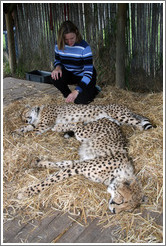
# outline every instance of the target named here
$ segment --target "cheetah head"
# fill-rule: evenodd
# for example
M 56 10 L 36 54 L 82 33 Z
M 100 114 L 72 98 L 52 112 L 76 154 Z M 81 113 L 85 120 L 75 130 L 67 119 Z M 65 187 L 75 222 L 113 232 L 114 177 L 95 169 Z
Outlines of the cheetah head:
M 37 106 L 33 107 L 27 106 L 26 107 L 22 113 L 21 115 L 22 121 L 28 124 L 33 124 L 34 122 L 38 117 L 40 109 L 41 108 Z
M 134 179 L 126 180 L 117 180 L 115 179 L 108 187 L 107 191 L 110 193 L 111 193 L 111 198 L 109 202 L 109 209 L 110 209 L 112 213 L 119 213 L 123 211 L 131 211 L 133 210 L 141 204 L 143 200 L 143 196 L 141 187 L 139 183 L 136 178 L 132 178 Z

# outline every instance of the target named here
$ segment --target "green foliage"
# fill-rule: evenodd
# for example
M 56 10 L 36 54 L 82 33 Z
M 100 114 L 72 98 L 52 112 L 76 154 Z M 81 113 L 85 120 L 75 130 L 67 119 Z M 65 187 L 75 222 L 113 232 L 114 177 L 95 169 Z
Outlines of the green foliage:
M 15 74 L 17 78 L 24 79 L 25 79 L 25 72 L 26 74 L 25 70 L 24 65 L 22 66 L 18 66 L 16 70 L 16 74 Z
M 22 79 L 26 78 L 25 77 L 25 71 L 24 66 L 21 66 L 20 64 L 20 66 L 16 68 L 16 70 L 15 74 L 12 74 L 10 69 L 9 62 L 10 61 L 5 60 L 3 63 L 3 76 L 6 77 L 12 77 L 12 76 Z
M 3 50 L 6 50 L 6 45 L 5 38 L 5 34 L 3 34 Z
M 13 75 L 11 73 L 11 72 L 10 68 L 9 63 L 8 61 L 4 61 L 3 64 L 3 76 L 6 77 Z

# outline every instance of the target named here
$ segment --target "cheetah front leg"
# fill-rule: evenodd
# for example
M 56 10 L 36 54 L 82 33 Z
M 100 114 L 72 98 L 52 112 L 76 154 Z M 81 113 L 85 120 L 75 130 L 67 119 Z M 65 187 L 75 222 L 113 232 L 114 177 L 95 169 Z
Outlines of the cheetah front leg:
M 54 163 L 51 162 L 52 167 L 53 165 L 64 168 L 65 166 L 65 169 L 61 169 L 61 170 L 47 177 L 45 181 L 42 181 L 42 182 L 24 189 L 18 194 L 18 199 L 25 199 L 30 196 L 38 194 L 42 191 L 46 190 L 48 188 L 53 184 L 59 182 L 72 176 L 79 175 L 83 175 L 87 178 L 95 182 L 104 182 L 105 178 L 106 177 L 100 177 L 97 173 L 98 169 L 97 167 L 93 168 L 93 167 L 96 162 L 96 160 L 92 160 L 88 161 L 65 161 Z M 47 162 L 38 162 L 38 164 L 36 165 L 45 166 Z
M 13 133 L 21 134 L 32 131 L 35 133 L 33 134 L 39 135 L 49 130 L 51 127 L 48 127 L 43 124 L 42 126 L 42 124 L 36 127 L 35 125 L 31 124 L 27 125 L 26 125 L 19 128 L 13 131 Z
M 108 184 L 108 179 L 112 179 L 114 175 L 109 173 L 111 172 L 107 170 L 106 166 L 111 166 L 106 164 L 108 161 L 104 157 L 100 157 L 93 160 L 81 161 L 67 161 L 56 163 L 59 167 L 65 167 L 65 169 L 61 169 L 61 170 L 47 177 L 47 179 L 38 184 L 29 187 L 22 190 L 23 191 L 18 194 L 18 199 L 22 199 L 33 195 L 38 194 L 42 191 L 46 189 L 53 184 L 59 182 L 72 176 L 78 175 L 82 175 L 87 178 L 93 181 L 94 182 L 99 182 L 103 183 L 107 182 Z M 99 166 L 101 165 L 96 165 L 96 163 L 104 163 L 102 167 Z
M 72 176 L 73 176 L 77 175 L 81 173 L 81 168 L 77 167 L 78 168 L 69 168 L 60 170 L 60 171 L 53 174 L 47 177 L 45 181 L 43 181 L 40 183 L 29 187 L 22 190 L 18 195 L 18 199 L 25 199 L 30 196 L 32 196 L 38 194 L 42 191 L 46 190 L 47 189 L 53 184 L 59 182 Z
M 37 159 L 38 160 L 33 161 L 31 164 L 32 167 L 37 167 L 50 169 L 65 168 L 72 168 L 74 165 L 75 164 L 79 163 L 81 161 L 77 160 L 65 160 L 57 162 L 46 161 Z
M 21 126 L 20 128 L 14 130 L 13 133 L 21 134 L 32 131 L 36 128 L 35 127 L 34 125 L 23 125 L 25 126 Z
M 46 124 L 43 122 L 39 123 L 34 129 L 34 133 L 37 135 L 39 135 L 48 131 L 52 128 L 52 126 L 48 124 Z

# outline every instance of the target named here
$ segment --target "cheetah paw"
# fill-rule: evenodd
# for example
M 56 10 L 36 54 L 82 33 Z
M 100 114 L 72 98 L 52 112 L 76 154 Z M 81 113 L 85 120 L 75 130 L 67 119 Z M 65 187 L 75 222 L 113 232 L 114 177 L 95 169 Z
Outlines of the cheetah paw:
M 17 198 L 20 200 L 24 200 L 28 198 L 28 194 L 26 189 L 22 189 L 18 194 Z
M 35 159 L 35 160 L 31 162 L 31 166 L 34 167 L 39 167 L 40 165 L 38 164 L 42 161 L 38 158 Z
M 31 162 L 31 166 L 33 167 L 42 168 L 49 168 L 51 164 L 51 162 L 47 161 L 41 160 L 37 158 L 37 159 Z
M 23 132 L 19 129 L 17 129 L 13 131 L 10 133 L 14 136 L 16 135 L 19 136 L 24 136 L 24 132 Z

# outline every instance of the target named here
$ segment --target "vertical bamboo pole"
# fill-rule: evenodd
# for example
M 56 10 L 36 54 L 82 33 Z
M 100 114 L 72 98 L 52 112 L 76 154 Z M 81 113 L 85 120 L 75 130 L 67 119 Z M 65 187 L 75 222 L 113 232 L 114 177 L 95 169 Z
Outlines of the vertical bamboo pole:
M 9 12 L 5 14 L 6 23 L 8 39 L 8 44 L 9 60 L 9 64 L 11 71 L 12 74 L 14 74 L 16 70 L 16 60 L 15 43 L 14 36 L 13 25 L 12 14 L 13 13 Z
M 125 36 L 126 18 L 126 14 L 127 4 L 125 3 L 121 3 L 119 4 L 118 5 L 118 11 L 117 28 L 116 47 L 116 87 L 119 88 L 125 89 L 125 45 L 126 47 Z

